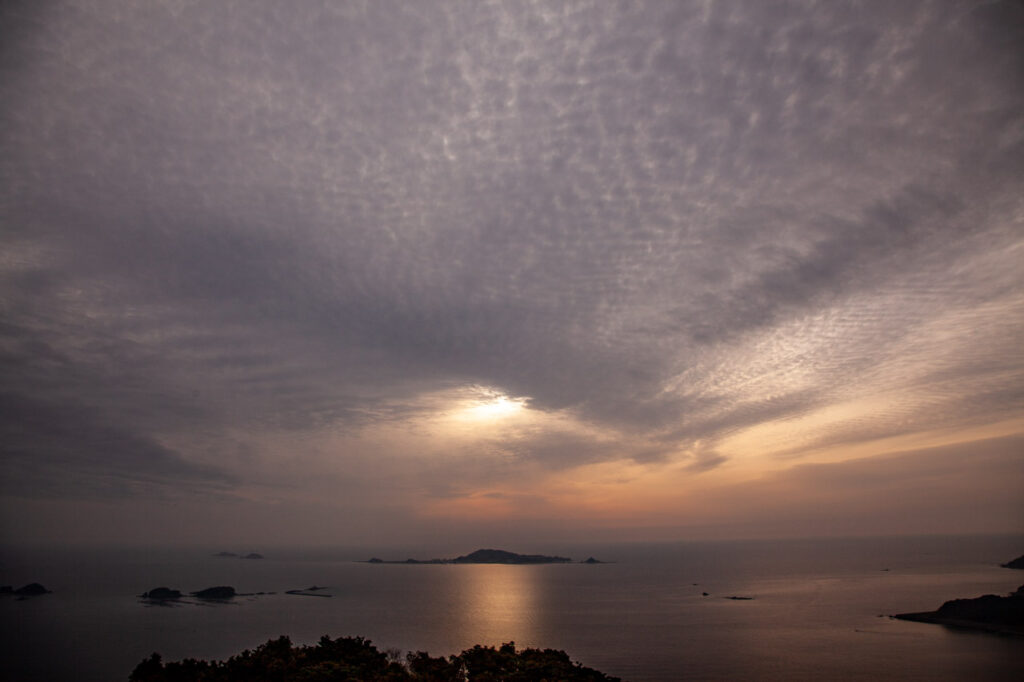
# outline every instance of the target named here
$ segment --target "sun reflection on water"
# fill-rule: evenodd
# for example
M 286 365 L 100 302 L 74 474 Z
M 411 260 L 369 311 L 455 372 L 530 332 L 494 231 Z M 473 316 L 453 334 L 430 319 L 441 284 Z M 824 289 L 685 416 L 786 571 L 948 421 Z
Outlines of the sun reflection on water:
M 495 645 L 513 640 L 520 645 L 526 645 L 538 641 L 538 602 L 537 567 L 525 566 L 480 564 L 458 566 L 459 578 L 463 582 L 460 600 L 457 607 L 459 611 L 457 620 L 463 639 Z

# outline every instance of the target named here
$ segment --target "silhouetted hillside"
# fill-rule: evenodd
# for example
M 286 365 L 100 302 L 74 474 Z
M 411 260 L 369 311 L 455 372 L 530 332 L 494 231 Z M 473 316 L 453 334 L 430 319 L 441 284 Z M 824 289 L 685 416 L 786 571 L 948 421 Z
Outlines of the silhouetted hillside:
M 1024 555 L 1023 555 L 1009 562 L 1002 564 L 1003 567 L 1015 569 L 1024 569 Z
M 572 560 L 566 557 L 537 555 L 524 555 L 497 549 L 480 549 L 468 555 L 457 557 L 452 563 L 467 563 L 522 564 L 545 563 L 567 563 Z
M 901 614 L 894 616 L 899 619 L 990 631 L 1011 634 L 1024 634 L 1024 584 L 1014 592 L 1007 596 L 987 595 L 970 599 L 958 599 L 947 601 L 937 611 Z

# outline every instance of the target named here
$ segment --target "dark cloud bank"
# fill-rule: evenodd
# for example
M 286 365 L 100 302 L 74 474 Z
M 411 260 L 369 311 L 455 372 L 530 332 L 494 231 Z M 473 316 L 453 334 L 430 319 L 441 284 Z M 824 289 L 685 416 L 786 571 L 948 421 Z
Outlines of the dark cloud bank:
M 389 524 L 405 520 L 398 502 L 606 460 L 680 466 L 695 476 L 765 454 L 797 459 L 834 446 L 939 429 L 976 429 L 1021 421 L 1024 400 L 1022 239 L 1024 156 L 1024 8 L 1016 2 L 638 3 L 640 4 L 109 2 L 8 2 L 0 11 L 0 420 L 7 518 L 52 499 L 194 499 L 197 505 L 269 504 L 306 480 L 282 470 L 330 471 L 342 506 Z M 568 416 L 600 436 L 540 428 L 485 439 L 499 456 L 472 464 L 403 459 L 401 449 L 331 450 L 325 436 L 354 439 L 377 427 L 401 431 L 434 408 L 427 397 L 479 385 L 528 401 L 531 410 Z M 828 407 L 872 403 L 876 411 L 824 421 L 791 443 L 765 444 L 765 452 L 730 451 L 727 440 L 763 423 L 799 422 Z

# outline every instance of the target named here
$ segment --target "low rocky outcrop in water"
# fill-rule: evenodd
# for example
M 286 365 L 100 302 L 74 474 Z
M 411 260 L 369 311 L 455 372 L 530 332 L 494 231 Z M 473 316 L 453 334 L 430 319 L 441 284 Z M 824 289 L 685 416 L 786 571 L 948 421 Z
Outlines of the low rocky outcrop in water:
M 333 595 L 321 592 L 321 591 L 329 588 L 314 585 L 304 589 L 287 590 L 285 594 L 304 596 L 325 597 L 329 598 Z
M 258 553 L 253 552 L 243 555 L 233 552 L 223 551 L 215 554 L 214 556 L 224 558 L 237 558 L 255 560 L 264 558 L 264 556 Z
M 230 599 L 237 595 L 234 588 L 229 586 L 215 586 L 191 594 L 198 599 L 223 600 Z
M 957 599 L 945 602 L 938 610 L 929 612 L 898 614 L 893 617 L 904 620 L 938 624 L 954 627 L 968 628 L 1008 634 L 1024 635 L 1024 584 L 1014 592 L 1007 596 L 987 595 L 971 599 Z
M 157 587 L 142 594 L 141 597 L 145 599 L 161 601 L 164 600 L 173 600 L 181 598 L 182 594 L 180 591 L 164 587 Z
M 1002 564 L 1003 567 L 1015 569 L 1024 569 L 1024 555 L 1023 555 L 1007 563 Z

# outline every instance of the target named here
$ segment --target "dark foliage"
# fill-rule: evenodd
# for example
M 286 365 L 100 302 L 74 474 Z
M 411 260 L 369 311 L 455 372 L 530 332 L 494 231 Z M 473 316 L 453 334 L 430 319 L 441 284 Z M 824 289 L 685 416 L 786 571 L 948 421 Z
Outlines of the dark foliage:
M 457 655 L 434 658 L 426 652 L 408 653 L 405 665 L 400 664 L 362 637 L 321 638 L 316 646 L 293 646 L 289 638 L 283 636 L 223 661 L 210 662 L 188 659 L 178 662 L 164 663 L 157 652 L 138 664 L 128 679 L 132 682 L 330 682 L 484 682 L 497 681 L 522 682 L 619 682 L 615 678 L 573 662 L 565 652 L 551 649 L 524 649 L 517 652 L 513 642 L 503 644 L 500 648 L 476 646 Z

